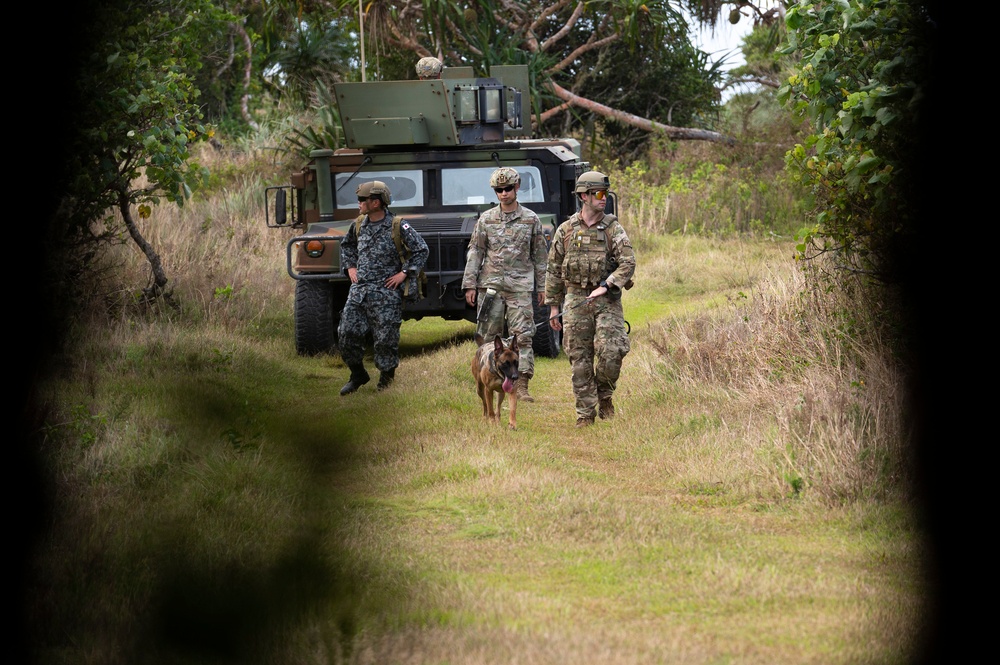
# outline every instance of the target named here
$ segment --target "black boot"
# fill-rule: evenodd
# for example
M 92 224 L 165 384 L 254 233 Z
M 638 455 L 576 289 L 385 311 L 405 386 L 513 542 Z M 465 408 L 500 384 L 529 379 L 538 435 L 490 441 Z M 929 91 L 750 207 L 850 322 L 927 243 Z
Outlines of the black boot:
M 389 387 L 394 379 L 394 368 L 389 370 L 381 372 L 379 380 L 377 386 L 377 391 L 382 391 Z
M 341 396 L 347 395 L 356 391 L 363 385 L 369 382 L 370 376 L 362 365 L 354 367 L 350 367 L 351 373 L 349 381 L 344 385 L 340 391 Z

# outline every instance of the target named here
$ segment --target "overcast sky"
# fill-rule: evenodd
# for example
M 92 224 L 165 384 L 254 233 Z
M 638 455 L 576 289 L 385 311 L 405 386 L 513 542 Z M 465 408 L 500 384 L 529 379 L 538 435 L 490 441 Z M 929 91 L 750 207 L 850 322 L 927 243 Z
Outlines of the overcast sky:
M 720 59 L 729 51 L 733 51 L 723 68 L 727 70 L 745 63 L 740 48 L 741 38 L 752 30 L 752 20 L 747 17 L 743 17 L 738 24 L 734 25 L 724 18 L 717 23 L 713 33 L 712 29 L 706 27 L 695 33 L 692 38 L 695 45 L 711 55 L 713 61 Z

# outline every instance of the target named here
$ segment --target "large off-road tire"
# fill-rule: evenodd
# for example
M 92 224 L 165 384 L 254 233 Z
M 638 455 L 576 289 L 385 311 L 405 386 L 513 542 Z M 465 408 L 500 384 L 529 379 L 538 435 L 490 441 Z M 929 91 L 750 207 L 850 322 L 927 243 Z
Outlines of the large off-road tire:
M 296 284 L 294 314 L 296 352 L 301 355 L 315 355 L 321 353 L 334 353 L 337 348 L 337 336 L 336 325 L 338 321 L 341 307 L 334 307 L 334 289 L 332 284 L 326 281 L 298 280 Z
M 534 319 L 536 327 L 532 342 L 532 346 L 535 356 L 554 358 L 559 357 L 561 337 L 557 331 L 553 330 L 549 324 L 550 309 L 548 305 L 537 305 L 537 299 L 534 303 Z

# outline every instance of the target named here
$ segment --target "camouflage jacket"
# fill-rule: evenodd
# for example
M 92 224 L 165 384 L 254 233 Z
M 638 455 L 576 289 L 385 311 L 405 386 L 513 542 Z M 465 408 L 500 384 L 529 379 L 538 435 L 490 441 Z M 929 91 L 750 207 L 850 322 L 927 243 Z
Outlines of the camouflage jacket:
M 341 243 L 341 261 L 345 275 L 350 267 L 357 268 L 357 278 L 360 285 L 383 285 L 386 279 L 404 270 L 413 275 L 423 269 L 429 255 L 429 251 L 425 241 L 413 227 L 404 221 L 400 227 L 403 242 L 411 253 L 409 261 L 403 265 L 392 236 L 392 227 L 393 213 L 386 211 L 385 219 L 373 223 L 366 215 L 361 225 L 360 232 L 356 233 L 354 223 L 350 226 L 346 235 Z
M 505 292 L 532 292 L 536 286 L 540 289 L 544 284 L 546 260 L 546 244 L 540 220 L 534 212 L 518 204 L 516 210 L 505 214 L 498 205 L 482 213 L 475 226 L 470 241 L 462 284 L 463 289 L 492 287 Z
M 614 215 L 606 215 L 602 220 L 590 227 L 583 223 L 580 213 L 575 213 L 557 228 L 549 251 L 545 287 L 545 302 L 550 305 L 560 305 L 569 285 L 580 288 L 595 287 L 604 279 L 610 286 L 625 287 L 633 277 L 636 265 L 635 253 L 625 230 Z

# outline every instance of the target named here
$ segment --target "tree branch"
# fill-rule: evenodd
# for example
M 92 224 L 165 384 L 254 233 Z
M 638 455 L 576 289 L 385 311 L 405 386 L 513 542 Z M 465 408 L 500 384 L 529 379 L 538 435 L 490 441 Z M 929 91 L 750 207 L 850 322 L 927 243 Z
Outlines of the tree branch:
M 547 121 L 552 117 L 570 108 L 571 104 L 568 102 L 563 102 L 563 103 L 540 114 L 536 115 L 536 124 L 539 126 Z
M 747 76 L 743 77 L 737 77 L 728 81 L 721 86 L 720 90 L 723 90 L 729 87 L 745 83 L 755 83 L 776 89 L 780 87 L 780 83 L 770 78 L 754 76 Z
M 560 62 L 548 70 L 548 73 L 561 71 L 571 64 L 582 54 L 615 41 L 621 37 L 618 33 L 614 33 L 609 36 L 596 41 L 592 41 L 594 36 L 593 34 L 590 40 L 576 49 Z
M 233 24 L 237 32 L 242 36 L 247 57 L 247 61 L 244 70 L 244 80 L 243 93 L 241 97 L 241 113 L 244 119 L 251 128 L 255 130 L 260 128 L 249 112 L 249 105 L 250 85 L 252 70 L 252 44 L 248 34 L 242 25 L 238 22 Z
M 702 140 L 734 145 L 736 140 L 713 131 L 674 127 L 618 110 L 579 96 L 563 88 L 551 80 L 547 85 L 552 92 L 559 98 L 572 105 L 581 107 L 604 117 L 651 132 L 662 132 L 672 139 L 677 140 Z
M 579 2 L 571 15 L 564 25 L 553 35 L 542 43 L 540 47 L 543 52 L 560 40 L 569 32 L 576 23 L 583 12 L 584 6 L 584 2 Z

